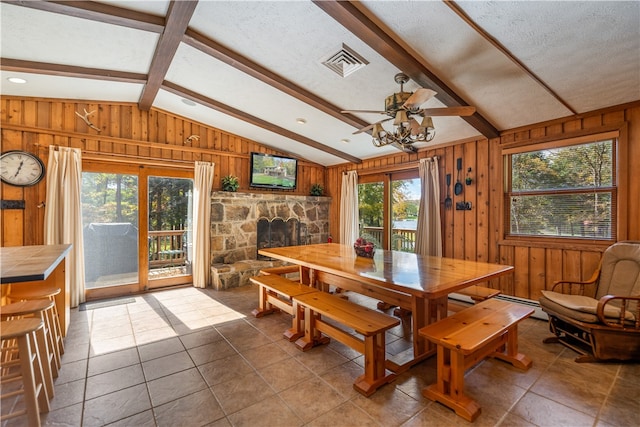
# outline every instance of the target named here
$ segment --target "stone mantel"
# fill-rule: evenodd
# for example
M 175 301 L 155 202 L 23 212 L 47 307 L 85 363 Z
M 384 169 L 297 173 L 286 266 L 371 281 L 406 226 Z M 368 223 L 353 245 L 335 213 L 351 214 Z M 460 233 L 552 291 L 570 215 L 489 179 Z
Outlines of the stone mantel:
M 217 289 L 244 285 L 245 280 L 233 278 L 228 284 L 217 283 L 216 275 L 218 271 L 229 271 L 231 264 L 241 263 L 242 266 L 257 260 L 257 221 L 261 218 L 271 219 L 278 218 L 285 220 L 296 218 L 300 223 L 300 236 L 302 244 L 309 244 L 326 242 L 329 234 L 329 209 L 332 197 L 291 195 L 280 193 L 259 193 L 225 192 L 221 191 L 211 193 L 211 262 L 213 273 L 213 286 Z M 255 262 L 257 267 L 265 262 Z

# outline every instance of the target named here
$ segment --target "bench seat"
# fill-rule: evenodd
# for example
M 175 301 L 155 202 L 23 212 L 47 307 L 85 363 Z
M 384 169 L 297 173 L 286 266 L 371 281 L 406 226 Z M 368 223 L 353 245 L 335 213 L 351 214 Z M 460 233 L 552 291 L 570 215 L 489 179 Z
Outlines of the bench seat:
M 381 386 L 394 380 L 397 375 L 386 372 L 385 339 L 386 331 L 400 324 L 399 320 L 395 318 L 325 292 L 318 292 L 299 295 L 293 298 L 293 303 L 297 317 L 304 317 L 304 336 L 296 341 L 298 348 L 305 351 L 316 345 L 328 343 L 328 339 L 322 336 L 323 333 L 365 355 L 365 373 L 354 381 L 354 389 L 366 396 L 370 396 Z M 362 338 L 354 335 L 334 324 L 326 322 L 325 319 L 330 319 L 353 330 L 364 337 Z
M 299 283 L 277 274 L 250 277 L 249 281 L 259 286 L 259 307 L 253 310 L 252 313 L 255 317 L 259 317 L 276 312 L 283 311 L 293 316 L 292 324 L 292 328 L 284 332 L 284 336 L 291 341 L 298 339 L 303 333 L 303 329 L 301 324 L 302 318 L 296 317 L 291 299 L 298 296 L 310 293 L 317 293 L 318 291 L 310 286 Z
M 500 291 L 496 289 L 485 287 L 477 285 L 473 285 L 466 288 L 456 291 L 456 293 L 462 295 L 470 297 L 475 303 L 481 302 L 494 297 L 500 295 Z
M 526 356 L 518 352 L 517 333 L 517 323 L 534 313 L 533 308 L 494 299 L 490 299 L 459 311 L 455 314 L 420 329 L 419 334 L 437 345 L 437 382 L 424 389 L 421 393 L 429 399 L 440 402 L 454 410 L 460 416 L 469 421 L 474 421 L 480 413 L 481 408 L 474 400 L 464 394 L 464 375 L 466 370 L 488 357 L 493 357 L 501 359 L 520 369 L 528 370 L 532 363 Z

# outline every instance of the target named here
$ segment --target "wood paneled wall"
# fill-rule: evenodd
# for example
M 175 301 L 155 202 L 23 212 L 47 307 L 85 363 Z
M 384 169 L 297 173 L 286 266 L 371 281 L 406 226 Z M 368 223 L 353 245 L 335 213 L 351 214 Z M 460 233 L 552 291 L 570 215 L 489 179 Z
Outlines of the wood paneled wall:
M 484 139 L 463 141 L 410 154 L 402 153 L 366 160 L 361 165 L 346 164 L 329 167 L 326 174 L 327 194 L 333 198 L 330 220 L 332 237 L 337 241 L 339 234 L 339 209 L 342 173 L 349 170 L 357 170 L 361 175 L 374 172 L 387 173 L 417 166 L 420 158 L 439 156 L 442 201 L 446 194 L 445 174 L 452 173 L 452 187 L 453 209 L 445 209 L 441 204 L 444 256 L 456 258 L 514 265 L 516 270 L 513 275 L 490 284 L 506 294 L 536 300 L 542 290 L 550 288 L 554 281 L 562 279 L 587 280 L 596 267 L 606 245 L 586 242 L 580 245 L 564 243 L 560 240 L 546 242 L 506 239 L 503 227 L 503 148 L 515 145 L 527 145 L 557 140 L 614 129 L 622 129 L 621 144 L 625 144 L 618 166 L 621 199 L 620 208 L 619 240 L 629 239 L 640 240 L 640 101 L 630 104 L 562 120 L 522 128 L 503 133 L 500 138 L 489 140 Z M 469 186 L 464 185 L 464 193 L 459 196 L 453 195 L 453 183 L 456 179 L 456 158 L 463 158 L 463 180 L 468 168 L 472 168 L 473 183 Z M 463 201 L 472 202 L 473 209 L 469 211 L 455 211 L 455 202 Z
M 195 160 L 214 162 L 215 166 L 214 190 L 221 190 L 221 177 L 231 174 L 237 176 L 240 182 L 239 192 L 266 193 L 270 190 L 249 190 L 250 152 L 260 152 L 272 154 L 285 154 L 260 144 L 217 129 L 158 110 L 142 111 L 133 103 L 106 103 L 3 96 L 0 101 L 1 151 L 24 150 L 37 154 L 47 165 L 49 144 L 83 149 L 83 161 L 93 160 L 176 168 L 192 168 Z M 3 200 L 25 200 L 25 209 L 2 209 L 0 217 L 2 234 L 0 240 L 2 246 L 34 245 L 43 243 L 43 227 L 44 209 L 38 206 L 45 200 L 46 184 L 44 180 L 35 186 L 23 188 L 0 184 L 0 195 Z M 312 185 L 318 183 L 325 187 L 325 167 L 309 161 L 299 160 L 297 189 L 285 193 L 300 195 L 308 195 Z M 88 118 L 101 132 L 89 127 L 76 113 L 84 114 L 85 110 L 94 113 Z M 185 142 L 191 135 L 198 135 L 190 142 Z
M 463 158 L 463 179 L 470 166 L 473 183 L 459 196 L 452 195 L 454 201 L 469 201 L 473 207 L 471 211 L 442 210 L 444 255 L 449 257 L 515 265 L 515 274 L 489 285 L 500 288 L 506 294 L 535 299 L 557 279 L 587 279 L 597 264 L 604 246 L 586 242 L 579 246 L 555 241 L 548 243 L 505 239 L 502 220 L 503 180 L 502 149 L 515 144 L 532 144 L 626 126 L 626 154 L 618 166 L 624 203 L 620 207 L 624 212 L 620 239 L 640 240 L 640 101 L 571 118 L 516 129 L 503 133 L 499 139 L 466 140 L 409 154 L 401 153 L 365 160 L 361 165 L 345 164 L 327 168 L 307 161 L 300 161 L 298 188 L 293 194 L 307 195 L 313 183 L 321 183 L 333 200 L 330 218 L 331 234 L 336 242 L 339 236 L 339 204 L 342 173 L 355 168 L 360 174 L 376 172 L 387 173 L 416 167 L 420 158 L 438 155 L 441 168 L 441 200 L 446 194 L 445 174 L 451 173 L 454 183 L 456 178 L 456 158 Z M 82 148 L 88 158 L 102 158 L 135 164 L 150 164 L 171 167 L 188 167 L 196 160 L 215 162 L 214 190 L 220 189 L 220 177 L 230 174 L 240 177 L 240 191 L 260 192 L 248 188 L 250 151 L 278 153 L 270 148 L 225 132 L 157 110 L 141 111 L 133 104 L 99 103 L 16 97 L 3 97 L 1 101 L 2 151 L 21 149 L 38 154 L 46 164 L 49 144 Z M 45 181 L 24 189 L 1 184 L 0 189 L 2 200 L 25 200 L 25 210 L 1 210 L 1 246 L 43 244 L 43 210 L 37 206 L 45 199 Z M 75 113 L 95 110 L 90 119 L 102 132 L 91 129 Z M 199 135 L 190 143 L 183 143 L 190 135 Z

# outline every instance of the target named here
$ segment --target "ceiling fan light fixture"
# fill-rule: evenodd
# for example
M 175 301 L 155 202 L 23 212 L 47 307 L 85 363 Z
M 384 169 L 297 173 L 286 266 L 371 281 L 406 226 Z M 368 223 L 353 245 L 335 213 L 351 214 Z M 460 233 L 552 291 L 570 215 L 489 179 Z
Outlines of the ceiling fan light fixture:
M 428 130 L 435 130 L 432 118 L 433 117 L 427 116 L 425 117 L 424 117 L 420 126 Z
M 399 110 L 396 114 L 394 122 L 394 126 L 402 126 L 407 127 L 409 124 L 409 118 L 408 118 L 406 110 Z

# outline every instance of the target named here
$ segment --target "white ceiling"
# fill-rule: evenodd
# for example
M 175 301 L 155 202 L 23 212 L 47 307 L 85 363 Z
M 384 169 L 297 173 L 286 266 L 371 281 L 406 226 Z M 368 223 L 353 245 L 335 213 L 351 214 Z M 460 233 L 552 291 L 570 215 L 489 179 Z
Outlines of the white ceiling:
M 425 105 L 429 107 L 475 105 L 478 117 L 495 132 L 640 100 L 640 1 L 511 1 L 481 1 L 446 3 L 439 1 L 362 1 L 355 7 L 413 56 L 408 62 L 380 52 L 379 43 L 361 39 L 317 5 L 308 1 L 198 1 L 187 27 L 209 42 L 216 43 L 252 61 L 263 70 L 331 104 L 336 109 L 383 110 L 385 97 L 399 90 L 393 75 L 402 71 L 417 79 L 430 71 L 462 101 L 453 103 L 441 93 Z M 44 6 L 4 0 L 1 4 L 1 94 L 9 95 L 131 102 L 139 102 L 153 66 L 155 53 L 162 39 L 160 32 L 115 24 L 111 16 L 158 20 L 162 26 L 169 9 L 169 1 L 101 1 L 93 10 L 76 13 L 56 5 Z M 395 147 L 374 148 L 368 134 L 351 135 L 358 128 L 210 55 L 182 39 L 162 78 L 164 82 L 152 99 L 152 106 L 198 121 L 326 166 L 397 152 Z M 434 117 L 437 135 L 432 145 L 478 136 L 484 132 L 458 117 Z M 343 79 L 321 63 L 342 48 L 344 43 L 368 61 L 368 65 Z M 133 82 L 80 75 L 88 68 L 96 75 L 118 72 L 138 76 Z M 213 109 L 207 99 L 243 114 L 239 117 Z M 359 120 L 371 123 L 385 116 L 358 113 Z M 42 64 L 8 67 L 9 60 L 34 61 Z M 20 85 L 6 81 L 11 76 L 23 77 L 29 83 Z M 63 74 L 51 72 L 52 64 L 68 66 Z M 425 85 L 410 81 L 404 88 L 411 91 Z M 192 98 L 198 105 L 190 108 L 181 99 Z M 418 64 L 418 70 L 398 68 L 408 63 Z M 300 126 L 295 119 L 304 118 L 308 122 Z

